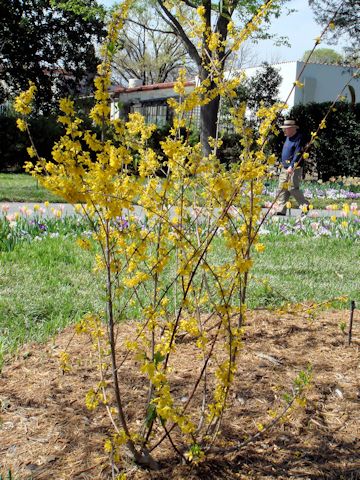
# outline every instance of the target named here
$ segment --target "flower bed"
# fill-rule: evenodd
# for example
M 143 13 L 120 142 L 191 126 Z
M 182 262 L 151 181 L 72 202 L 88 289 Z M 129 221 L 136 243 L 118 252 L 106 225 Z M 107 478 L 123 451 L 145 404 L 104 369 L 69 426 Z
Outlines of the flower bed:
M 310 200 L 316 199 L 341 200 L 351 200 L 356 201 L 360 199 L 360 190 L 359 179 L 351 179 L 354 181 L 336 181 L 324 183 L 307 181 L 303 183 L 303 191 L 306 198 Z M 273 181 L 266 183 L 262 194 L 271 198 L 275 198 L 277 190 L 277 182 Z
M 9 213 L 9 207 L 4 205 L 0 214 L 0 251 L 11 251 L 17 243 L 25 241 L 40 241 L 47 237 L 56 237 L 60 235 L 71 236 L 76 237 L 89 231 L 89 225 L 79 213 L 79 209 L 76 209 L 75 214 L 71 215 L 64 214 L 64 208 L 54 208 L 49 205 L 42 207 L 36 204 L 32 210 L 28 206 L 20 207 L 18 211 L 14 213 Z
M 17 243 L 24 241 L 40 241 L 48 236 L 55 237 L 60 235 L 77 237 L 81 236 L 92 236 L 87 220 L 80 213 L 80 208 L 75 208 L 75 213 L 71 215 L 65 214 L 63 208 L 54 208 L 47 204 L 46 208 L 36 205 L 31 209 L 27 207 L 21 207 L 17 212 L 9 214 L 6 204 L 0 213 L 0 251 L 11 251 Z M 355 203 L 350 204 L 344 204 L 342 208 L 334 203 L 326 206 L 327 216 L 323 216 L 314 210 L 310 210 L 308 215 L 299 217 L 270 217 L 260 228 L 260 235 L 301 235 L 309 237 L 319 237 L 326 236 L 334 238 L 345 238 L 355 240 L 360 240 L 360 211 Z M 117 228 L 121 225 L 121 229 L 127 228 L 129 224 L 127 219 L 122 217 L 118 221 Z M 144 228 L 144 219 L 138 219 L 140 228 Z
M 301 235 L 309 237 L 320 237 L 325 236 L 335 238 L 343 238 L 355 240 L 360 240 L 360 212 L 357 208 L 356 204 L 344 204 L 342 210 L 335 204 L 326 206 L 326 210 L 331 212 L 332 215 L 322 216 L 317 212 L 310 209 L 309 214 L 296 217 L 280 217 L 274 216 L 268 219 L 262 226 L 260 230 L 260 234 L 265 235 Z

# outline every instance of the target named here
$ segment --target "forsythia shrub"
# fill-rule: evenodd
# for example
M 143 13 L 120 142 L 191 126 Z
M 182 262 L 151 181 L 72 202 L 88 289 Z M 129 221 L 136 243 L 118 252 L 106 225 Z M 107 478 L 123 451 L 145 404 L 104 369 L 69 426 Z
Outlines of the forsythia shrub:
M 273 122 L 284 106 L 279 103 L 257 111 L 259 129 L 256 137 L 245 121 L 246 104 L 235 105 L 230 111 L 235 132 L 240 138 L 242 157 L 228 169 L 221 164 L 216 153 L 221 144 L 219 139 L 208 139 L 213 151 L 205 158 L 200 144 L 190 144 L 186 131 L 186 113 L 220 95 L 232 98 L 239 83 L 238 79 L 225 79 L 214 60 L 211 89 L 206 80 L 185 96 L 185 71 L 181 71 L 175 89 L 180 95 L 180 101 L 170 100 L 175 113 L 174 122 L 169 134 L 161 143 L 161 155 L 148 145 L 156 126 L 146 124 L 143 117 L 137 113 L 130 114 L 129 120 L 111 119 L 109 104 L 110 65 L 118 34 L 132 1 L 126 0 L 113 18 L 96 80 L 95 104 L 90 113 L 93 123 L 102 133 L 83 128 L 70 99 L 61 100 L 59 121 L 66 131 L 54 146 L 51 159 L 38 157 L 34 143 L 29 149 L 31 159 L 25 167 L 47 188 L 72 203 L 80 204 L 94 226 L 94 238 L 100 247 L 95 267 L 105 273 L 107 309 L 103 316 L 88 314 L 76 327 L 78 332 L 89 333 L 98 354 L 100 381 L 86 396 L 86 406 L 92 410 L 103 404 L 111 418 L 114 432 L 105 442 L 105 450 L 119 463 L 124 445 L 137 463 L 156 469 L 155 452 L 165 439 L 169 440 L 177 455 L 186 461 L 200 461 L 215 442 L 237 368 L 246 320 L 246 297 L 253 247 L 260 253 L 265 247 L 258 242 L 261 212 L 260 196 L 267 173 L 276 158 L 266 153 L 269 132 L 277 132 Z M 137 362 L 139 373 L 149 384 L 146 399 L 137 409 L 137 422 L 129 421 L 121 391 L 115 325 L 120 320 L 129 318 L 135 303 L 142 319 L 137 325 L 137 334 L 118 346 L 128 361 Z M 194 384 L 179 392 L 173 388 L 177 345 L 186 336 L 191 339 L 201 364 Z M 21 130 L 28 130 L 27 118 L 37 87 L 30 85 L 29 90 L 20 95 L 15 106 L 19 114 L 18 125 Z M 258 25 L 267 8 L 267 3 L 242 32 L 235 32 L 233 24 L 229 24 L 229 37 L 235 50 Z M 228 249 L 228 256 L 219 260 L 213 253 L 214 245 L 220 233 Z M 196 36 L 205 35 L 202 18 L 203 12 L 199 6 L 200 21 L 192 26 Z M 294 395 L 300 395 L 308 379 L 307 375 L 297 383 Z M 219 41 L 218 36 L 208 35 L 209 48 L 212 52 Z M 64 354 L 61 359 L 63 372 L 69 371 L 69 358 Z M 165 165 L 162 177 L 156 174 Z

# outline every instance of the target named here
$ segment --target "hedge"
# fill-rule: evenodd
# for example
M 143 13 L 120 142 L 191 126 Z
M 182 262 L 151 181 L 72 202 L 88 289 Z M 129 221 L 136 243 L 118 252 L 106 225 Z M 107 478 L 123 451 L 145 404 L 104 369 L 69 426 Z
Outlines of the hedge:
M 360 177 L 360 104 L 353 105 L 343 102 L 338 102 L 335 107 L 331 112 L 326 122 L 326 128 L 320 130 L 318 139 L 315 145 L 310 150 L 310 160 L 313 164 L 317 173 L 318 178 L 326 181 L 331 177 L 345 176 L 348 177 Z M 329 110 L 332 104 L 328 103 L 315 103 L 304 105 L 298 105 L 292 108 L 289 117 L 294 118 L 297 122 L 304 134 L 307 141 L 310 140 L 311 132 L 316 130 L 321 121 Z
M 29 145 L 29 141 L 26 133 L 18 130 L 16 124 L 16 116 L 10 115 L 0 115 L 0 172 L 15 172 L 13 173 L 23 172 L 23 165 L 29 158 L 26 150 Z M 56 117 L 49 117 L 41 116 L 30 120 L 30 128 L 34 142 L 40 155 L 46 158 L 50 158 L 53 144 L 60 138 L 62 131 L 62 127 L 56 123 Z

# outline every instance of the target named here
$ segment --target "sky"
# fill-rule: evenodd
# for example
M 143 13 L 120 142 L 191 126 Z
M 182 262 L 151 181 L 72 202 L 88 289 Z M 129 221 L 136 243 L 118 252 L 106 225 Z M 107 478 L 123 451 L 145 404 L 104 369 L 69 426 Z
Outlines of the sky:
M 291 61 L 300 60 L 306 50 L 311 50 L 315 42 L 315 38 L 321 35 L 323 27 L 315 22 L 312 10 L 309 6 L 307 0 L 292 0 L 288 3 L 288 7 L 297 10 L 289 15 L 283 14 L 277 19 L 273 19 L 270 32 L 275 33 L 281 36 L 287 36 L 291 45 L 291 48 L 285 46 L 277 47 L 273 45 L 273 41 L 263 41 L 256 46 L 257 55 L 259 56 L 260 61 L 267 61 L 272 64 L 278 61 Z M 342 51 L 342 45 L 329 45 L 324 42 L 320 44 L 317 48 L 331 48 L 341 53 Z
M 277 19 L 273 19 L 270 32 L 279 36 L 287 36 L 291 47 L 284 46 L 276 47 L 273 40 L 266 41 L 262 41 L 257 44 L 250 47 L 253 54 L 252 64 L 256 65 L 266 61 L 270 63 L 275 63 L 287 61 L 293 61 L 301 59 L 305 51 L 313 48 L 315 38 L 321 35 L 322 30 L 322 26 L 316 24 L 312 11 L 308 4 L 308 0 L 292 0 L 287 3 L 288 8 L 297 10 L 289 15 L 283 14 Z M 325 43 L 321 43 L 317 48 L 331 48 L 341 53 L 342 51 L 342 45 L 329 45 Z M 106 6 L 110 6 L 114 4 L 114 0 L 100 0 L 98 1 Z

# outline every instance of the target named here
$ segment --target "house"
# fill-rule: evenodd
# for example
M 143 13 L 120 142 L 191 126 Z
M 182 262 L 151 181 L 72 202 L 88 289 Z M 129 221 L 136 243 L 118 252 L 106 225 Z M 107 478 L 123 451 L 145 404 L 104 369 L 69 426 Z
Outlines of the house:
M 132 112 L 138 112 L 142 114 L 148 123 L 154 123 L 161 127 L 168 124 L 171 119 L 171 111 L 167 103 L 168 98 L 177 98 L 178 96 L 174 91 L 175 82 L 161 83 L 149 85 L 142 85 L 141 80 L 134 79 L 130 79 L 128 87 L 113 86 L 111 90 L 111 118 L 125 117 Z M 195 81 L 188 81 L 185 86 L 185 91 L 189 92 L 195 87 Z
M 330 101 L 334 101 L 340 93 L 351 102 L 351 95 L 347 83 L 352 86 L 355 92 L 356 99 L 360 102 L 360 78 L 352 78 L 357 68 L 337 65 L 310 63 L 306 64 L 300 61 L 294 61 L 275 64 L 271 65 L 278 70 L 282 80 L 279 90 L 279 99 L 287 104 L 289 109 L 298 104 L 304 104 L 312 102 L 318 103 Z M 179 96 L 174 91 L 174 82 L 149 85 L 142 85 L 141 80 L 131 79 L 127 87 L 112 86 L 111 114 L 112 118 L 118 118 L 126 115 L 131 112 L 137 111 L 143 114 L 147 121 L 162 126 L 169 122 L 171 118 L 171 111 L 167 103 L 169 97 L 177 98 Z M 262 66 L 244 69 L 247 77 L 255 76 Z M 189 81 L 186 85 L 186 90 L 191 91 L 195 85 L 195 81 Z M 302 88 L 297 87 L 293 88 L 295 80 L 303 84 Z M 193 115 L 194 122 L 198 118 L 199 112 L 195 111 Z

